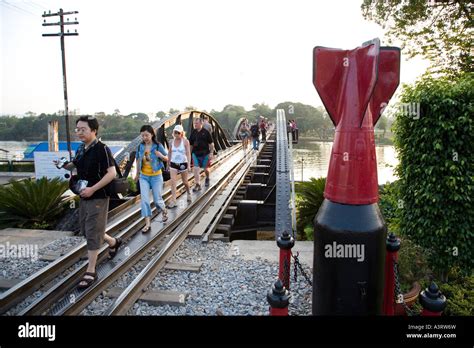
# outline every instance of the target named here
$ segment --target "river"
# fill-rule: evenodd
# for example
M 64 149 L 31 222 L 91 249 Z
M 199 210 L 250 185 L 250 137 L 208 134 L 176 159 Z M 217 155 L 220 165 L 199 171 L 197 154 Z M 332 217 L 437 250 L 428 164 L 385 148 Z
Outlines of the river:
M 293 155 L 295 180 L 300 181 L 308 181 L 311 177 L 318 178 L 327 176 L 329 162 L 332 146 L 332 142 L 323 142 L 308 138 L 300 138 L 299 143 L 293 146 Z M 380 145 L 376 147 L 376 153 L 378 173 L 378 180 L 379 184 L 383 184 L 395 181 L 397 178 L 394 173 L 394 169 L 398 162 L 395 149 L 392 145 Z
M 332 142 L 323 142 L 308 138 L 300 138 L 299 144 L 294 145 L 293 152 L 295 179 L 299 181 L 303 179 L 305 181 L 312 177 L 326 177 L 332 145 Z M 394 146 L 382 145 L 376 147 L 376 151 L 378 171 L 378 178 L 379 184 L 383 184 L 387 182 L 391 182 L 397 179 L 393 172 L 395 166 L 398 162 Z M 9 158 L 19 159 L 23 158 L 23 152 L 28 146 L 37 142 L 0 141 L 0 148 L 9 151 Z M 124 141 L 103 141 L 109 145 L 125 146 L 130 142 Z M 5 154 L 2 151 L 1 158 Z

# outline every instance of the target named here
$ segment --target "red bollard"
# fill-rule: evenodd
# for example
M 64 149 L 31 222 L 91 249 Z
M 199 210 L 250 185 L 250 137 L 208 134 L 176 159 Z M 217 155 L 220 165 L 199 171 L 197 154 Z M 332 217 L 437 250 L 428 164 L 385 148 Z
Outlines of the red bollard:
M 383 311 L 384 315 L 393 316 L 395 311 L 395 301 L 394 297 L 395 293 L 395 281 L 394 264 L 398 259 L 398 252 L 400 248 L 400 240 L 392 233 L 390 233 L 386 241 L 386 247 L 385 270 L 385 283 L 384 292 Z
M 288 310 L 289 300 L 291 296 L 288 291 L 283 285 L 281 280 L 279 278 L 272 287 L 272 288 L 267 294 L 267 300 L 270 305 L 270 316 L 288 316 Z
M 441 316 L 443 311 L 446 306 L 446 297 L 442 294 L 435 282 L 431 282 L 430 286 L 426 289 L 420 293 L 419 300 L 423 308 L 421 315 L 424 316 Z
M 290 279 L 289 281 L 290 276 L 291 258 L 291 250 L 295 243 L 294 238 L 290 236 L 288 232 L 284 231 L 281 236 L 277 240 L 277 244 L 280 249 L 279 268 L 279 278 L 282 282 L 285 288 L 289 290 L 290 288 Z

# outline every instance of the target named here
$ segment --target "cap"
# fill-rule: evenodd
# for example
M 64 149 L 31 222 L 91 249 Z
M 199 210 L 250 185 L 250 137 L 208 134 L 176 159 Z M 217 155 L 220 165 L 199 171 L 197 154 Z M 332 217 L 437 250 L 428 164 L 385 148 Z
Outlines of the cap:
M 173 132 L 178 131 L 176 132 L 183 133 L 184 131 L 184 130 L 182 126 L 180 125 L 176 125 L 173 130 Z

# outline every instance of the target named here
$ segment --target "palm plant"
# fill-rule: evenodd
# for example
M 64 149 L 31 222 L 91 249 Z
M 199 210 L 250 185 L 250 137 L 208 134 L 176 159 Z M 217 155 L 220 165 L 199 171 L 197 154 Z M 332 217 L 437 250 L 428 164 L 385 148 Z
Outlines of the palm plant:
M 63 194 L 68 188 L 68 182 L 56 178 L 51 180 L 46 178 L 42 178 L 35 181 L 30 179 L 15 182 L 13 181 L 7 186 L 0 187 L 0 225 L 4 227 L 10 226 L 23 227 L 46 225 L 52 222 L 64 212 L 65 204 Z
M 298 196 L 296 203 L 298 220 L 297 218 L 297 227 L 298 231 L 304 231 L 308 224 L 312 226 L 312 222 L 324 199 L 323 193 L 325 188 L 326 178 L 310 178 L 310 180 L 305 182 L 298 182 L 296 185 L 296 192 Z

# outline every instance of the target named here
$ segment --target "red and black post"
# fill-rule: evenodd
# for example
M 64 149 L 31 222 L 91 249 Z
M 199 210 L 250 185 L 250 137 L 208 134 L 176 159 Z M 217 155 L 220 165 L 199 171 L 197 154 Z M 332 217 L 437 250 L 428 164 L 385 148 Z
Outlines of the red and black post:
M 392 233 L 390 233 L 386 241 L 386 248 L 385 271 L 385 286 L 384 291 L 383 314 L 389 316 L 393 316 L 395 312 L 394 304 L 395 288 L 395 278 L 394 265 L 398 260 L 398 252 L 400 248 L 400 240 Z
M 325 198 L 314 220 L 314 252 L 313 315 L 381 315 L 384 292 L 384 273 L 386 226 L 378 205 L 378 189 L 377 166 L 374 136 L 374 127 L 399 84 L 400 68 L 400 49 L 395 47 L 381 47 L 378 38 L 352 50 L 344 50 L 316 46 L 313 51 L 313 83 L 336 129 L 324 194 Z
M 295 243 L 294 238 L 286 231 L 284 231 L 281 236 L 277 240 L 277 244 L 280 249 L 279 260 L 279 278 L 282 282 L 285 288 L 288 290 L 290 289 L 290 280 L 291 254 L 291 250 Z
M 446 307 L 446 298 L 441 292 L 435 282 L 431 282 L 430 286 L 426 289 L 420 293 L 419 300 L 423 308 L 421 315 L 424 316 L 440 316 Z
M 288 316 L 288 309 L 289 301 L 291 296 L 288 291 L 283 285 L 282 281 L 279 278 L 274 284 L 271 289 L 267 294 L 267 300 L 270 305 L 270 316 Z

